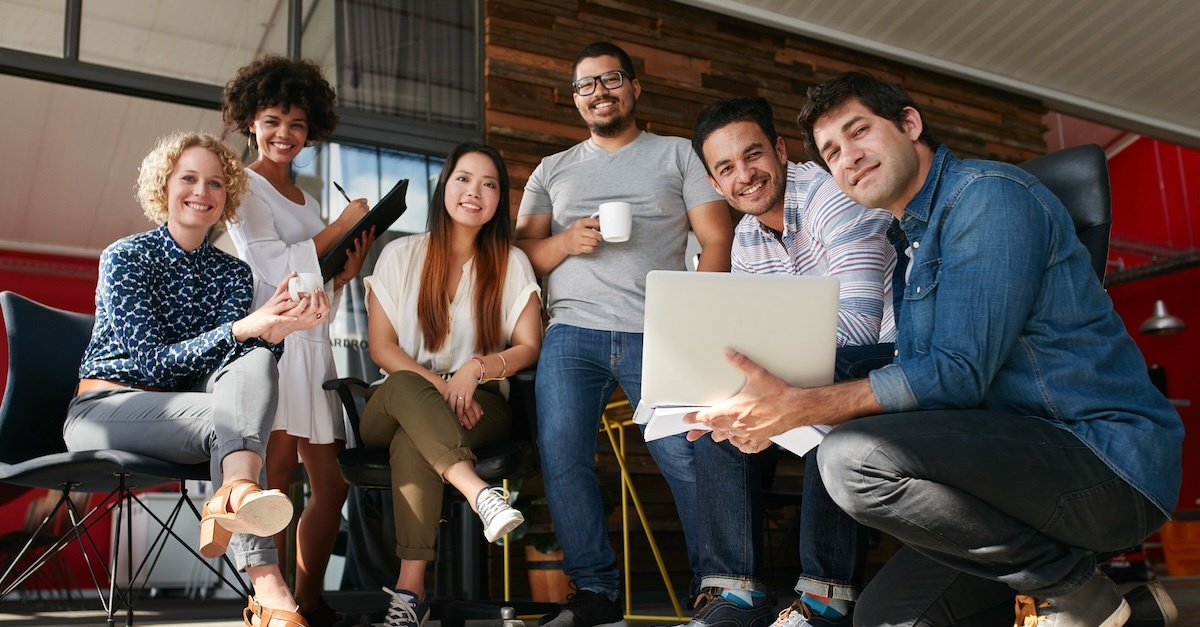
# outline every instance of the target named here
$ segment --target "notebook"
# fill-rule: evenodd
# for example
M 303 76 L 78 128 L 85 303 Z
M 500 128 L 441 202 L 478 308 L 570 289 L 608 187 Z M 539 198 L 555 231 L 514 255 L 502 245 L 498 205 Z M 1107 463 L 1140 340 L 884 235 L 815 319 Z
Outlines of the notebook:
M 635 420 L 646 425 L 645 436 L 647 441 L 698 427 L 681 422 L 685 414 L 723 401 L 735 395 L 745 383 L 744 375 L 724 358 L 723 348 L 732 347 L 795 387 L 814 387 L 833 383 L 839 290 L 837 278 L 783 275 L 758 275 L 654 270 L 647 275 L 641 399 Z M 802 428 L 779 436 L 778 443 L 801 455 L 817 443 L 827 429 Z M 801 453 L 784 442 L 790 434 Z
M 375 236 L 380 237 L 407 209 L 405 198 L 409 180 L 403 178 L 325 254 L 319 260 L 322 276 L 325 281 L 329 281 L 344 268 L 348 252 L 358 238 L 369 229 L 375 227 Z

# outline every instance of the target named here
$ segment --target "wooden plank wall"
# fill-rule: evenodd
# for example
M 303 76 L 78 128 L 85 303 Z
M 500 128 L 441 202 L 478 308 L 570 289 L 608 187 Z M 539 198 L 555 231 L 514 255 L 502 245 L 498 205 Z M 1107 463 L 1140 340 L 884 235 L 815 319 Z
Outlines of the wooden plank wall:
M 1046 109 L 1035 100 L 984 87 L 667 0 L 485 0 L 486 64 L 486 140 L 503 152 L 513 180 L 515 199 L 519 199 L 522 185 L 542 158 L 587 138 L 587 132 L 573 104 L 570 87 L 573 57 L 590 41 L 611 40 L 631 54 L 643 89 L 636 111 L 640 126 L 651 132 L 689 137 L 698 111 L 715 99 L 760 94 L 775 107 L 777 130 L 786 137 L 792 160 L 806 160 L 795 119 L 806 98 L 806 89 L 844 70 L 858 68 L 901 82 L 923 108 L 933 133 L 960 155 L 1018 162 L 1045 153 L 1041 118 Z
M 486 141 L 501 150 L 512 176 L 514 216 L 525 181 L 541 159 L 589 137 L 571 99 L 572 59 L 585 44 L 598 40 L 614 41 L 632 56 L 643 91 L 636 110 L 640 126 L 654 133 L 689 137 L 697 112 L 715 99 L 759 94 L 773 103 L 778 131 L 785 136 L 792 160 L 806 160 L 795 119 L 806 98 L 806 89 L 844 70 L 858 68 L 902 82 L 922 107 L 932 131 L 960 155 L 1018 162 L 1045 153 L 1041 118 L 1046 110 L 1039 102 L 667 0 L 485 0 Z M 640 439 L 633 433 L 630 465 L 676 586 L 686 588 L 688 579 L 686 554 L 670 494 Z M 787 509 L 773 513 L 783 527 L 769 534 L 773 585 L 781 591 L 791 588 L 796 572 L 795 512 Z M 660 595 L 664 589 L 645 542 L 635 530 L 634 586 L 637 590 Z M 619 500 L 617 465 L 605 438 L 601 436 L 600 466 L 602 485 Z M 779 486 L 800 490 L 801 462 L 785 454 L 778 465 Z M 523 554 L 513 553 L 513 594 L 527 594 Z M 500 559 L 492 559 L 493 592 L 499 594 Z M 619 519 L 616 513 L 609 520 L 610 538 L 619 543 Z M 874 563 L 886 556 L 887 550 L 871 555 Z M 538 489 L 538 479 L 525 487 Z

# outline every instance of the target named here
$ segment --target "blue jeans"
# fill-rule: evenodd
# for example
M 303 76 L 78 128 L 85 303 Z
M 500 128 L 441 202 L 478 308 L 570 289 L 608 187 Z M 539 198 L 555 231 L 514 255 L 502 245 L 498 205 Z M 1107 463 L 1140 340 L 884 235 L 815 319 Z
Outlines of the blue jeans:
M 1139 543 L 1165 521 L 1166 516 L 1139 492 L 1119 477 L 1073 434 L 1042 419 L 975 410 L 943 410 L 869 416 L 844 424 L 825 438 L 818 459 L 832 498 L 858 521 L 896 537 L 908 546 L 865 589 L 856 608 L 857 623 L 885 625 L 949 625 L 984 616 L 1016 592 L 1044 598 L 1060 596 L 1085 584 L 1095 573 L 1096 553 L 1122 550 Z
M 822 480 L 818 459 L 819 446 L 805 456 L 805 470 L 800 511 L 799 552 L 801 572 L 795 587 L 795 591 L 855 602 L 861 589 L 869 542 L 869 531 L 844 512 L 831 498 Z M 864 378 L 870 371 L 891 363 L 894 356 L 894 345 L 890 343 L 873 345 L 840 347 L 836 352 L 835 380 L 840 382 Z
M 579 590 L 589 590 L 615 598 L 621 589 L 615 555 L 609 542 L 595 466 L 600 419 L 608 400 L 619 383 L 634 407 L 641 396 L 642 334 L 593 330 L 557 324 L 547 330 L 539 357 L 536 384 L 538 435 L 542 473 L 555 532 L 564 552 L 564 570 Z M 695 454 L 693 445 L 682 435 L 647 442 L 648 448 L 666 479 L 674 497 L 684 533 L 692 573 L 698 569 L 698 542 L 696 517 Z

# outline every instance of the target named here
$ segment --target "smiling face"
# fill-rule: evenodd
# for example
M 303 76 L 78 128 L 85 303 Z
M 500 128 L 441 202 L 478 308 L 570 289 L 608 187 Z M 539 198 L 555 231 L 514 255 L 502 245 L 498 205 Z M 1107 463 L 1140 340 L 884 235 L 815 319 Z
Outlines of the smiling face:
M 899 128 L 890 120 L 877 115 L 855 98 L 831 110 L 813 124 L 813 138 L 832 175 L 845 194 L 863 206 L 884 208 L 898 216 L 902 215 L 906 204 L 916 195 L 922 184 L 922 153 L 929 153 L 929 149 L 919 141 L 924 122 L 914 108 L 907 107 Z
M 480 152 L 470 152 L 461 156 L 445 184 L 444 198 L 446 210 L 453 222 L 459 225 L 476 229 L 481 228 L 491 220 L 495 214 L 499 203 L 500 195 L 499 173 L 491 158 Z
M 731 207 L 743 213 L 760 217 L 769 227 L 782 230 L 783 197 L 786 183 L 787 159 L 785 142 L 781 136 L 772 144 L 758 124 L 749 120 L 739 120 L 713 131 L 703 142 L 704 161 L 709 167 L 708 180 L 723 195 Z
M 210 228 L 220 221 L 227 199 L 227 181 L 220 159 L 208 149 L 200 146 L 192 146 L 182 152 L 168 178 L 166 186 L 166 196 L 168 211 L 168 228 L 179 244 L 189 250 L 200 244 Z
M 299 106 L 293 106 L 285 112 L 282 105 L 259 109 L 249 128 L 250 133 L 255 137 L 260 158 L 280 163 L 290 163 L 299 153 L 308 138 L 308 121 L 306 113 Z
M 635 123 L 634 116 L 636 98 L 640 96 L 640 82 L 625 76 L 621 86 L 611 90 L 606 88 L 597 80 L 595 91 L 587 96 L 573 95 L 573 100 L 583 119 L 592 133 L 602 137 L 615 137 Z M 584 77 L 593 77 L 609 72 L 622 70 L 619 60 L 612 56 L 598 56 L 581 60 L 575 70 L 574 80 Z

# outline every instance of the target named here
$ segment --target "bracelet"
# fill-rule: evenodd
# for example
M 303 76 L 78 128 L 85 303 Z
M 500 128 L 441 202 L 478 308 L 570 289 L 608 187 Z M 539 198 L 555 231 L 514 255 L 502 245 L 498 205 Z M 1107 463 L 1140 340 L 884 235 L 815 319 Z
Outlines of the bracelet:
M 475 361 L 479 364 L 480 370 L 480 374 L 478 378 L 477 383 L 482 384 L 487 380 L 486 375 L 486 367 L 481 357 L 474 356 L 470 358 Z
M 502 362 L 502 372 L 497 379 L 502 379 L 506 378 L 507 370 L 507 364 L 506 360 L 503 355 L 501 351 L 496 354 L 498 358 L 499 357 Z

